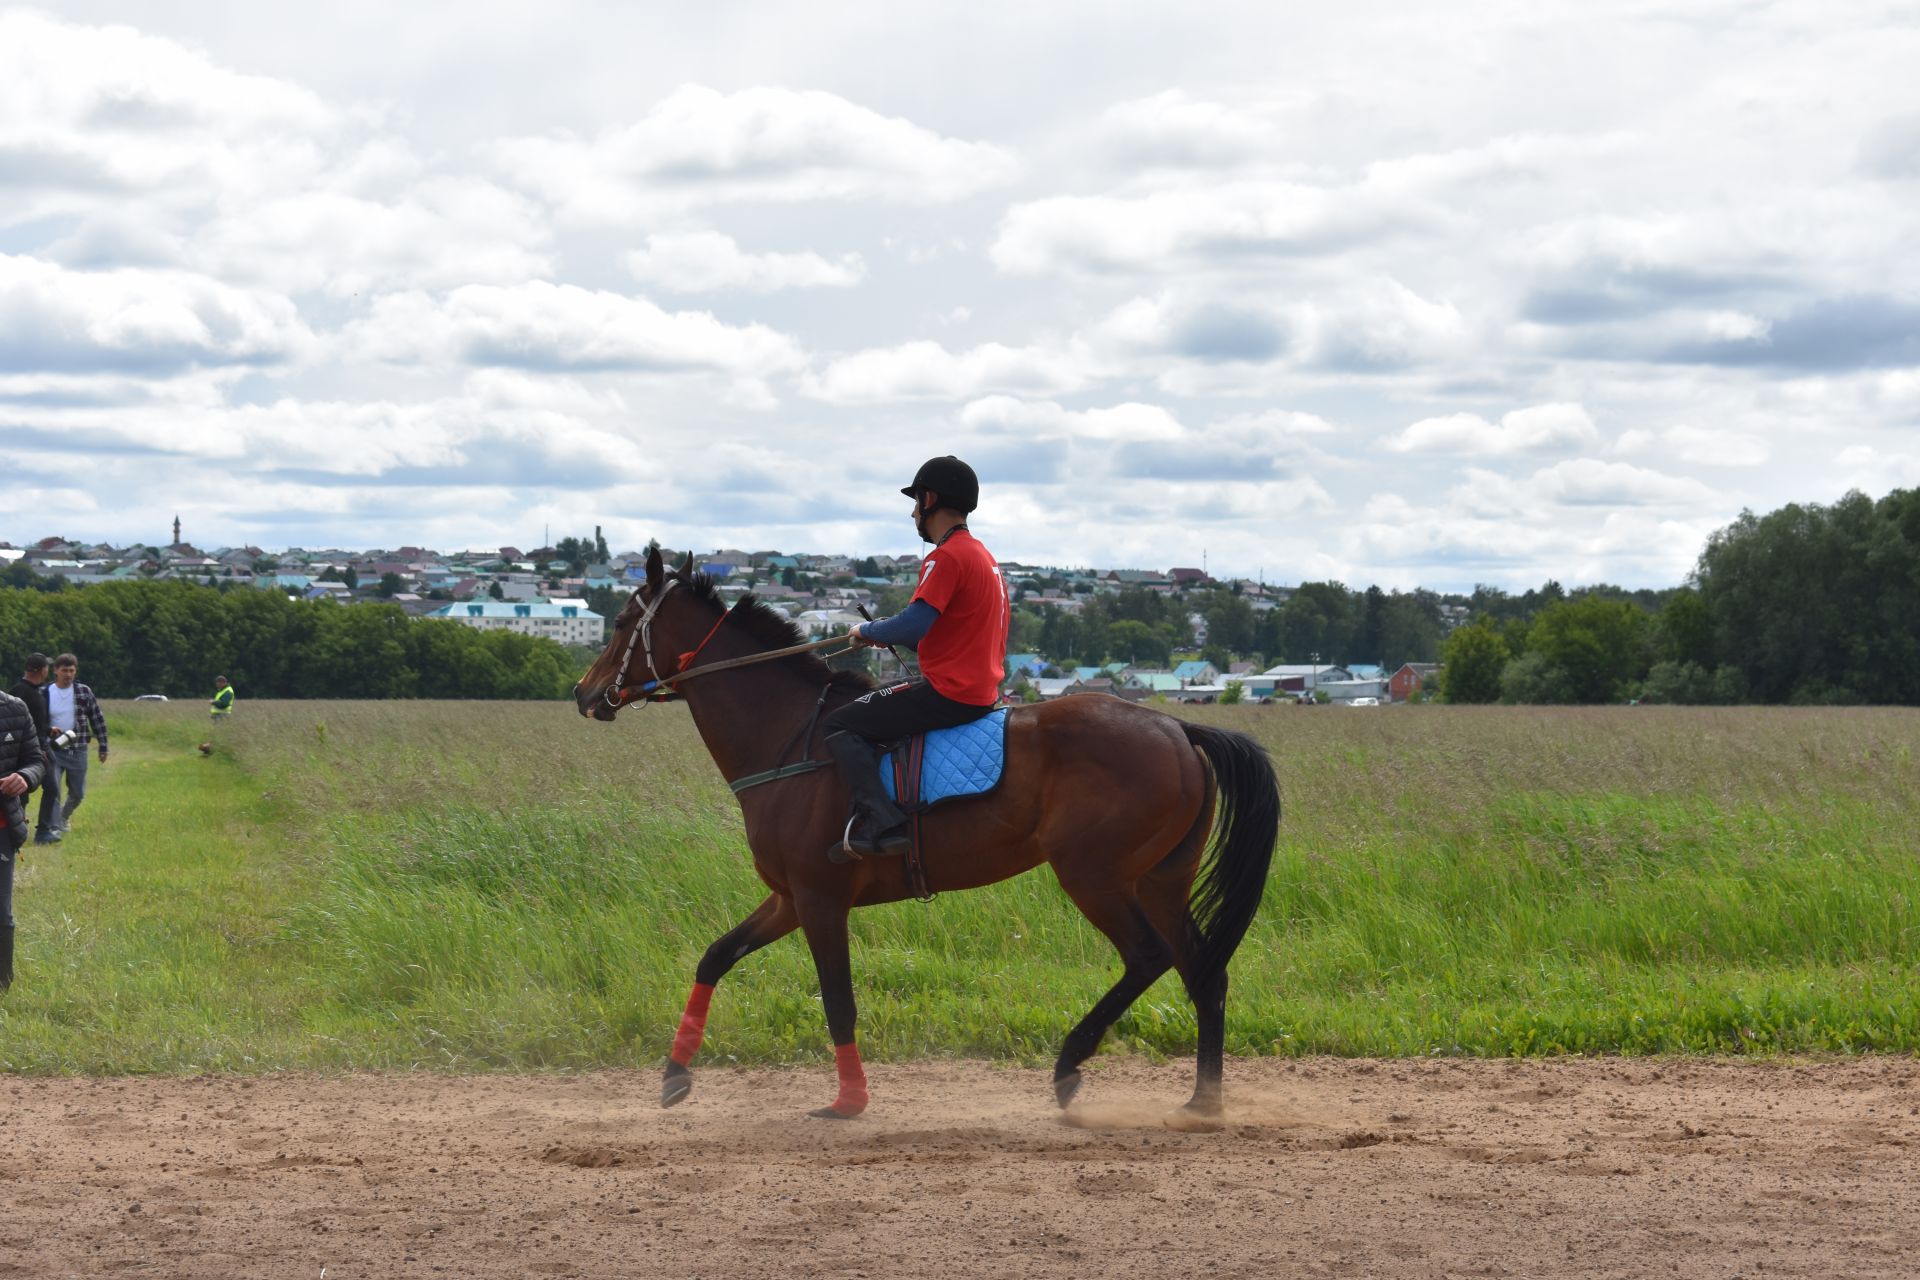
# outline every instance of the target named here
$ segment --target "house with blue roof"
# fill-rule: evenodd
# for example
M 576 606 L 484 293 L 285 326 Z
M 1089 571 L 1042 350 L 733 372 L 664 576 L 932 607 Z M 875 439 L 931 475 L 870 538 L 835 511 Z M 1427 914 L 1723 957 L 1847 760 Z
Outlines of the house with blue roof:
M 1020 671 L 1032 676 L 1038 676 L 1049 664 L 1040 655 L 1033 653 L 1019 653 L 1006 655 L 1006 669 L 1009 676 Z
M 305 594 L 315 580 L 309 575 L 288 573 L 256 574 L 254 586 L 264 589 L 276 589 L 286 592 Z
M 605 641 L 605 621 L 600 615 L 581 605 L 533 601 L 489 601 L 455 602 L 432 611 L 427 617 L 455 621 L 480 630 L 512 630 L 523 634 L 543 636 L 564 644 L 600 645 Z
M 1190 660 L 1179 663 L 1173 670 L 1173 675 L 1186 684 L 1214 685 L 1219 683 L 1221 674 L 1211 662 L 1202 660 Z

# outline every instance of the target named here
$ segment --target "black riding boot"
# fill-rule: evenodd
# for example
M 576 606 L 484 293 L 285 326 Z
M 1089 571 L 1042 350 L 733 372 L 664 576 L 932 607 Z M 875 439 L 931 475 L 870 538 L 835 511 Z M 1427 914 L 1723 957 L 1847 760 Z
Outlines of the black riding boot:
M 12 984 L 14 973 L 14 966 L 15 925 L 0 926 L 0 993 L 4 993 Z
M 847 861 L 851 855 L 901 855 L 909 846 L 908 820 L 886 793 L 879 776 L 879 750 L 871 742 L 849 731 L 827 735 L 825 744 L 853 798 L 856 817 L 844 842 L 836 842 L 827 849 L 833 861 Z

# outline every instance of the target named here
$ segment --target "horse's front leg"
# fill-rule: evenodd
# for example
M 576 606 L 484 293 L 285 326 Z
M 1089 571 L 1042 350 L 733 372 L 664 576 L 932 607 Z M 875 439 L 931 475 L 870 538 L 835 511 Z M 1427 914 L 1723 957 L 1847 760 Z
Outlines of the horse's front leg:
M 668 1108 L 685 1099 L 693 1086 L 690 1065 L 703 1040 L 709 1004 L 717 982 L 742 958 L 790 933 L 799 923 L 791 898 L 773 893 L 736 927 L 711 944 L 696 968 L 696 977 L 670 1055 L 662 1084 L 661 1105 Z
M 832 1105 L 809 1112 L 812 1117 L 827 1119 L 851 1119 L 865 1110 L 868 1103 L 867 1081 L 855 1042 L 856 1008 L 851 975 L 848 930 L 849 906 L 843 899 L 803 895 L 797 903 L 801 925 L 814 959 L 830 1035 L 834 1043 L 839 1092 Z

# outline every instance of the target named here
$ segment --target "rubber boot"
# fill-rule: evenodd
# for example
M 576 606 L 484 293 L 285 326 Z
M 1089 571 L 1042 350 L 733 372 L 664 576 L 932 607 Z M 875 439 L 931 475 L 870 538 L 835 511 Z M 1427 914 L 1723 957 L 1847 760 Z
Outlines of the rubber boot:
M 829 846 L 828 855 L 834 861 L 847 861 L 850 856 L 899 856 L 911 845 L 907 818 L 886 792 L 879 777 L 879 750 L 875 745 L 855 733 L 841 732 L 829 735 L 824 742 L 853 798 L 856 817 L 846 838 Z
M 15 925 L 0 926 L 0 993 L 4 993 L 12 985 L 14 970 Z

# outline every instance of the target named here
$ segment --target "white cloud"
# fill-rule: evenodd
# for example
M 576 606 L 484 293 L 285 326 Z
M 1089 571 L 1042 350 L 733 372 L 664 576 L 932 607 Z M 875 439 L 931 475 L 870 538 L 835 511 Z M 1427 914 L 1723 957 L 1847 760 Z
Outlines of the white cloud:
M 72 271 L 36 258 L 0 254 L 0 369 L 60 371 L 114 370 L 170 373 L 194 365 L 274 364 L 298 358 L 314 339 L 292 303 L 284 296 L 238 288 L 188 272 L 138 269 L 92 272 Z
M 348 331 L 349 346 L 368 358 L 404 363 L 418 361 L 445 366 L 460 364 L 555 370 L 624 370 L 640 372 L 712 371 L 756 377 L 797 371 L 805 362 L 795 340 L 763 325 L 730 326 L 706 312 L 669 312 L 644 299 L 567 285 L 533 282 L 513 287 L 469 284 L 439 300 L 419 291 L 382 296 Z
M 1553 403 L 1507 412 L 1496 425 L 1470 412 L 1419 420 L 1383 443 L 1387 449 L 1396 452 L 1428 452 L 1496 456 L 1590 444 L 1598 435 L 1586 410 L 1579 404 Z
M 436 178 L 413 184 L 397 197 L 375 200 L 336 191 L 307 192 L 270 199 L 212 223 L 189 252 L 195 261 L 290 290 L 320 291 L 342 296 L 385 288 L 447 288 L 470 283 L 515 284 L 553 271 L 552 236 L 527 200 L 477 178 Z
M 1303 92 L 1288 100 L 1229 103 L 1197 99 L 1178 88 L 1114 105 L 1106 110 L 1101 122 L 1110 146 L 1127 162 L 1189 167 L 1224 167 L 1268 159 L 1285 144 L 1288 118 L 1313 101 L 1313 94 Z
M 1466 346 L 1471 326 L 1451 303 L 1431 301 L 1391 278 L 1353 280 L 1337 290 L 1275 301 L 1231 289 L 1189 288 L 1128 300 L 1090 327 L 1082 337 L 1086 349 L 1101 353 L 1106 369 L 1153 370 L 1161 389 L 1175 395 L 1243 394 L 1268 390 L 1262 367 L 1345 372 L 1385 370 L 1443 361 Z
M 1176 417 L 1162 406 L 1135 402 L 1087 410 L 1070 410 L 1053 401 L 1026 401 L 998 394 L 973 401 L 962 409 L 959 420 L 968 427 L 997 427 L 1060 433 L 1082 440 L 1115 441 L 1180 440 L 1188 433 Z
M 1634 466 L 1588 458 L 1568 460 L 1534 473 L 1526 483 L 1529 488 L 1561 504 L 1590 506 L 1703 505 L 1718 502 L 1718 495 L 1701 481 Z
M 1333 434 L 1337 428 L 1320 415 L 1298 411 L 1279 409 L 1270 409 L 1232 415 L 1217 424 L 1224 430 L 1281 440 L 1302 436 Z
M 1195 259 L 1227 259 L 1257 255 L 1302 255 L 1334 250 L 1373 239 L 1416 212 L 1345 200 L 1342 193 L 1300 182 L 1256 181 L 1189 186 L 1141 195 L 1052 196 L 1015 205 L 1006 213 L 989 254 L 997 267 L 1012 274 L 1041 274 L 1066 269 L 1093 271 L 1167 270 L 1190 266 Z
M 309 90 L 273 78 L 235 73 L 179 43 L 122 26 L 93 27 L 62 23 L 32 10 L 0 12 L 0 164 L 16 197 L 0 210 L 0 222 L 141 192 L 194 203 L 229 192 L 261 189 L 317 169 L 321 153 L 342 125 L 340 115 Z
M 1765 463 L 1772 457 L 1772 448 L 1763 436 L 1737 430 L 1705 428 L 1682 424 L 1657 432 L 1644 429 L 1634 429 L 1621 433 L 1614 450 L 1621 455 L 1659 454 L 1691 464 L 1732 467 L 1754 467 Z
M 859 254 L 845 254 L 833 262 L 816 253 L 747 253 L 731 237 L 722 233 L 708 231 L 647 236 L 647 248 L 628 252 L 624 260 L 629 271 L 641 282 L 684 293 L 741 290 L 758 293 L 805 287 L 850 287 L 865 278 L 865 266 Z
M 1010 152 L 992 144 L 947 138 L 902 118 L 885 116 L 831 93 L 762 86 L 725 94 L 703 86 L 685 84 L 632 124 L 605 130 L 589 141 L 568 133 L 505 139 L 488 148 L 496 163 L 517 182 L 544 195 L 570 217 L 586 221 L 619 221 L 653 209 L 735 201 L 889 200 L 923 203 L 953 200 L 1010 181 L 1019 167 Z
M 806 395 L 840 405 L 923 399 L 963 400 L 999 390 L 1029 394 L 1055 394 L 1080 389 L 1091 381 L 1085 358 L 1044 347 L 1014 347 L 990 342 L 957 353 L 936 342 L 921 340 L 890 347 L 866 350 L 832 360 L 818 375 L 808 375 L 803 384 Z
M 1843 470 L 1845 488 L 1860 490 L 1870 495 L 1882 494 L 1894 488 L 1920 486 L 1920 450 L 1885 450 L 1873 445 L 1857 444 L 1845 447 L 1835 456 L 1835 461 Z
M 1409 232 L 1433 234 L 1463 229 L 1470 220 L 1452 203 L 1453 190 L 1462 185 L 1535 171 L 1542 166 L 1617 145 L 1615 138 L 1598 141 L 1521 135 L 1496 138 L 1477 146 L 1373 161 L 1357 178 L 1241 174 L 1180 176 L 1161 182 L 1156 189 L 1087 196 L 1054 196 L 1013 205 L 1004 217 L 990 254 L 997 267 L 1010 273 L 1184 271 L 1201 264 L 1239 272 L 1249 263 L 1338 253 Z M 1217 127 L 1230 119 L 1243 144 L 1249 129 L 1243 118 L 1217 109 L 1207 112 Z M 1192 120 L 1192 104 L 1175 104 L 1175 119 Z

